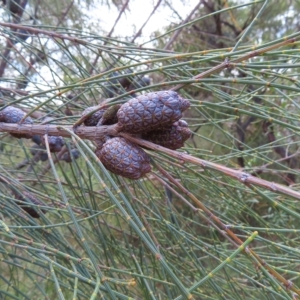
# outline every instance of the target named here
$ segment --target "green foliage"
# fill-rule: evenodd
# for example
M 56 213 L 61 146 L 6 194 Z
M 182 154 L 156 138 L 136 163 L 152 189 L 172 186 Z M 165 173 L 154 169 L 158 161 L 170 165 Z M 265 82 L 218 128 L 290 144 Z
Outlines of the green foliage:
M 32 153 L 33 140 L 13 138 L 8 132 L 0 132 L 0 202 L 1 208 L 0 231 L 0 299 L 295 299 L 300 295 L 298 266 L 300 221 L 298 184 L 299 180 L 299 35 L 296 18 L 299 12 L 299 2 L 287 1 L 274 5 L 274 1 L 206 1 L 183 26 L 178 38 L 173 35 L 181 28 L 180 23 L 155 33 L 152 49 L 148 44 L 141 46 L 108 36 L 88 26 L 85 11 L 79 3 L 56 1 L 41 4 L 30 0 L 15 24 L 1 22 L 1 107 L 16 106 L 27 112 L 40 125 L 47 116 L 54 118 L 49 122 L 65 129 L 79 120 L 83 109 L 106 102 L 107 86 L 112 85 L 115 93 L 107 104 L 125 103 L 134 94 L 177 88 L 181 95 L 190 100 L 191 107 L 183 116 L 194 133 L 184 147 L 175 152 L 148 147 L 144 148 L 151 158 L 152 172 L 139 180 L 130 180 L 107 171 L 95 155 L 96 141 L 81 138 L 70 130 L 62 152 L 50 154 L 46 149 L 48 160 Z M 77 148 L 81 156 L 68 163 L 61 159 L 64 152 Z M 41 218 L 35 218 L 23 209 L 18 200 L 35 210 Z M 25 28 L 31 36 L 24 40 L 16 33 Z M 131 88 L 121 84 L 128 76 L 135 84 Z M 150 86 L 138 82 L 146 74 L 151 80 Z M 113 1 L 122 12 L 125 2 Z M 33 25 L 27 20 L 32 11 Z M 46 14 L 51 5 L 53 14 Z M 85 5 L 92 7 L 97 4 L 91 2 Z M 170 49 L 164 49 L 171 40 Z

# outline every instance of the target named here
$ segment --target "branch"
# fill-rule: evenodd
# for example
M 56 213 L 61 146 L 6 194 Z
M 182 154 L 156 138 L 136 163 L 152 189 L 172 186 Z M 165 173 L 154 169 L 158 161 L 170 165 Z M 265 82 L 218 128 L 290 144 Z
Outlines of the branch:
M 102 138 L 108 135 L 117 136 L 118 132 L 115 125 L 94 127 L 95 126 L 85 126 L 75 127 L 70 125 L 66 126 L 50 125 L 36 125 L 24 124 L 2 123 L 0 121 L 0 132 L 17 133 L 26 133 L 30 135 L 43 135 L 47 134 L 53 136 L 71 137 L 70 135 L 64 128 L 73 132 L 81 138 L 86 139 L 93 140 L 97 140 Z
M 279 184 L 258 178 L 242 171 L 229 168 L 222 165 L 211 162 L 201 159 L 192 156 L 184 153 L 173 150 L 168 149 L 150 142 L 134 137 L 126 133 L 119 132 L 118 135 L 123 137 L 130 141 L 139 145 L 146 148 L 165 153 L 173 157 L 178 159 L 182 163 L 189 162 L 193 164 L 198 165 L 205 169 L 215 170 L 243 183 L 247 186 L 249 185 L 260 186 L 273 192 L 278 193 L 285 194 L 300 200 L 300 192 L 291 189 Z
M 169 50 L 171 46 L 177 38 L 183 29 L 185 27 L 182 27 L 175 31 L 173 35 L 165 46 L 164 49 L 165 50 Z M 199 7 L 201 5 L 202 1 L 199 1 L 198 3 L 187 17 L 180 25 L 182 25 L 188 23 L 191 18 Z
M 5 69 L 6 68 L 10 52 L 13 46 L 13 37 L 10 37 L 7 41 L 6 47 L 5 48 L 3 54 L 1 54 L 2 58 L 2 60 L 0 66 L 0 77 L 3 77 Z M 25 7 L 27 4 L 27 0 L 24 0 L 21 4 L 16 15 L 15 22 L 17 22 L 19 23 L 23 14 Z M 17 29 L 18 28 L 15 28 L 15 32 Z
M 83 45 L 88 45 L 86 44 L 90 43 L 85 40 L 73 37 L 72 37 L 69 35 L 60 34 L 53 31 L 42 30 L 28 26 L 21 25 L 17 24 L 10 23 L 0 22 L 0 26 L 8 27 L 14 29 L 26 30 L 32 34 L 38 35 L 39 34 L 43 34 L 50 37 L 55 38 L 72 41 L 74 43 L 82 44 Z
M 122 7 L 122 8 L 119 13 L 119 14 L 114 23 L 113 26 L 110 31 L 106 37 L 107 38 L 111 37 L 112 33 L 113 33 L 116 26 L 121 17 L 125 10 L 130 0 L 127 0 Z M 92 73 L 97 62 L 102 53 L 102 51 L 100 51 L 97 55 L 95 59 L 92 64 L 92 66 L 89 71 L 89 74 L 93 74 Z M 103 44 L 104 45 L 106 45 L 108 43 L 107 39 Z
M 35 64 L 38 62 L 45 60 L 47 57 L 44 52 L 40 51 L 36 54 L 34 59 L 31 54 L 30 58 L 30 62 L 28 63 L 24 57 L 24 59 L 28 65 L 28 67 L 24 73 L 24 77 L 26 78 L 29 74 L 29 72 L 33 69 Z M 67 15 L 71 9 L 74 3 L 74 0 L 72 0 L 65 11 L 66 12 L 63 12 L 56 26 L 57 29 L 58 27 L 59 26 L 60 26 L 64 19 Z M 18 90 L 25 89 L 30 81 L 26 80 L 25 79 L 25 83 L 21 82 L 17 84 L 16 90 Z M 38 3 L 35 7 L 35 14 L 36 16 L 37 12 Z M 26 35 L 28 38 L 28 32 L 29 31 L 25 30 Z M 22 39 L 22 35 L 19 34 L 19 39 Z M 49 41 L 47 41 L 44 46 L 45 47 L 48 42 Z
M 222 165 L 197 158 L 187 154 L 173 150 L 168 149 L 150 142 L 134 137 L 127 133 L 119 132 L 117 124 L 106 126 L 92 127 L 85 126 L 75 127 L 68 125 L 69 126 L 46 125 L 35 125 L 4 123 L 0 123 L 0 132 L 17 133 L 23 133 L 31 135 L 42 135 L 46 134 L 56 136 L 71 137 L 71 134 L 66 131 L 65 129 L 69 130 L 74 133 L 79 137 L 84 139 L 95 140 L 101 139 L 107 135 L 112 136 L 121 136 L 134 143 L 146 148 L 165 153 L 177 159 L 182 163 L 187 162 L 198 165 L 204 169 L 209 169 L 217 171 L 226 175 L 248 186 L 249 185 L 260 186 L 273 192 L 287 195 L 300 200 L 300 192 L 291 189 L 279 184 L 258 178 L 242 171 L 229 168 Z
M 191 78 L 200 82 L 202 78 L 208 77 L 210 75 L 223 70 L 224 69 L 228 68 L 235 67 L 235 64 L 246 60 L 255 57 L 259 56 L 263 54 L 272 50 L 277 49 L 286 45 L 295 43 L 298 38 L 299 33 L 297 33 L 292 35 L 290 39 L 285 40 L 281 39 L 282 41 L 277 43 L 274 45 L 268 46 L 261 49 L 252 51 L 248 53 L 230 61 L 229 62 L 229 57 L 235 53 L 231 52 L 226 55 L 224 55 L 225 59 L 225 61 L 218 65 L 193 77 Z M 169 90 L 177 91 L 189 83 L 182 83 L 177 85 L 171 89 Z
M 158 0 L 157 4 L 155 6 L 150 14 L 144 23 L 135 35 L 131 41 L 132 44 L 139 35 L 140 37 L 140 33 L 141 34 L 143 29 L 146 25 L 155 12 L 159 6 L 161 4 L 162 0 Z

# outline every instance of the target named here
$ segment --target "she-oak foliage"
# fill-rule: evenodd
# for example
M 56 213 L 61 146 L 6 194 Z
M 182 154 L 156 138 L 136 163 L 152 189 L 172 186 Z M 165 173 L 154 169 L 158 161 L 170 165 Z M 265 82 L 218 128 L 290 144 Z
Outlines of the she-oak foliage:
M 132 35 L 119 36 L 116 30 L 121 19 L 129 17 L 135 1 L 48 1 L 6 0 L 1 3 L 0 74 L 0 116 L 11 106 L 23 112 L 20 120 L 11 123 L 1 117 L 0 128 L 0 268 L 0 299 L 13 299 L 297 299 L 300 294 L 298 262 L 300 241 L 299 180 L 299 69 L 300 65 L 298 16 L 300 8 L 298 1 L 231 1 L 227 0 L 181 1 L 192 8 L 187 16 L 176 10 L 176 1 L 158 1 L 153 4 L 153 10 L 145 13 L 144 25 Z M 182 148 L 162 147 L 155 138 L 144 134 L 116 131 L 114 125 L 104 123 L 88 126 L 86 120 L 92 114 L 112 106 L 118 108 L 132 98 L 163 90 L 175 91 L 185 99 L 189 99 L 190 108 L 183 112 L 181 127 L 188 125 L 192 133 Z M 125 178 L 107 170 L 95 154 L 98 146 L 95 137 L 100 139 L 107 136 L 129 141 L 146 153 L 152 171 L 136 180 Z M 153 32 L 151 38 L 143 36 L 143 30 L 160 10 L 173 15 L 169 27 Z M 118 12 L 113 28 L 103 28 L 101 16 L 90 18 L 90 13 L 98 11 L 106 5 Z M 51 137 L 62 137 L 59 153 L 51 151 Z M 106 113 L 106 121 L 112 118 Z

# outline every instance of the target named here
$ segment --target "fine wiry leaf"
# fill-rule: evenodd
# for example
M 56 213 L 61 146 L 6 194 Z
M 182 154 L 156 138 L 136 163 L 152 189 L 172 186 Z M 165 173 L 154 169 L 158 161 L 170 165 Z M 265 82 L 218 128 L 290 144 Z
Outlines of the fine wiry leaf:
M 299 28 L 291 16 L 299 12 L 299 4 L 275 4 L 270 1 L 206 1 L 193 8 L 186 18 L 155 33 L 149 40 L 138 43 L 138 35 L 130 38 L 116 38 L 113 33 L 121 16 L 130 12 L 130 1 L 117 1 L 113 4 L 119 9 L 118 17 L 110 33 L 96 32 L 93 27 L 85 28 L 76 21 L 82 8 L 79 4 L 54 2 L 50 11 L 49 6 L 39 7 L 39 1 L 29 1 L 21 10 L 8 11 L 8 4 L 3 5 L 5 19 L 1 22 L 0 97 L 1 113 L 10 106 L 23 110 L 22 119 L 13 125 L 2 118 L 0 125 L 0 215 L 1 299 L 290 299 L 299 297 L 298 260 L 299 250 L 298 237 L 300 229 L 298 202 L 300 198 L 298 166 L 299 141 Z M 183 112 L 183 119 L 190 127 L 184 147 L 174 150 L 157 145 L 157 136 L 147 139 L 148 133 L 122 131 L 115 118 L 119 106 L 138 96 L 165 90 L 175 91 L 190 103 L 190 108 Z M 94 152 L 113 136 L 142 148 L 151 166 L 136 180 L 125 178 L 107 170 Z M 150 18 L 160 4 L 172 10 L 172 1 L 159 1 L 150 14 Z M 118 172 L 123 165 L 128 166 L 126 154 L 121 160 L 109 161 L 110 165 L 118 162 Z M 58 136 L 61 143 L 58 151 L 54 153 L 52 142 Z M 32 118 L 34 124 L 26 124 L 26 118 Z M 101 111 L 94 120 L 91 114 Z M 89 0 L 87 6 L 97 5 Z M 156 116 L 149 108 L 151 118 Z

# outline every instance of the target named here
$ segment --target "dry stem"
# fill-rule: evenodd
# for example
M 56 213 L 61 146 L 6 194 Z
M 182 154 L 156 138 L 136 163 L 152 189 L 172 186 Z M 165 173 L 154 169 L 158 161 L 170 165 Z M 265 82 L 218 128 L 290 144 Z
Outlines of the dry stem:
M 85 126 L 74 127 L 69 125 L 68 126 L 46 125 L 29 125 L 6 123 L 0 123 L 0 132 L 17 133 L 24 133 L 32 135 L 42 135 L 46 134 L 56 136 L 70 137 L 70 134 L 63 128 L 70 130 L 83 139 L 94 140 L 96 141 L 106 136 L 121 136 L 132 142 L 137 144 L 143 147 L 157 151 L 163 152 L 175 158 L 184 163 L 187 162 L 200 166 L 204 169 L 209 169 L 217 171 L 226 175 L 247 185 L 251 184 L 252 185 L 259 186 L 277 193 L 288 195 L 296 199 L 300 199 L 300 192 L 294 190 L 279 184 L 258 178 L 240 170 L 231 169 L 231 168 L 192 156 L 182 152 L 174 151 L 144 140 L 134 137 L 129 134 L 123 132 L 119 132 L 117 124 L 108 126 L 98 126 L 100 127 L 93 126 L 89 127 Z

